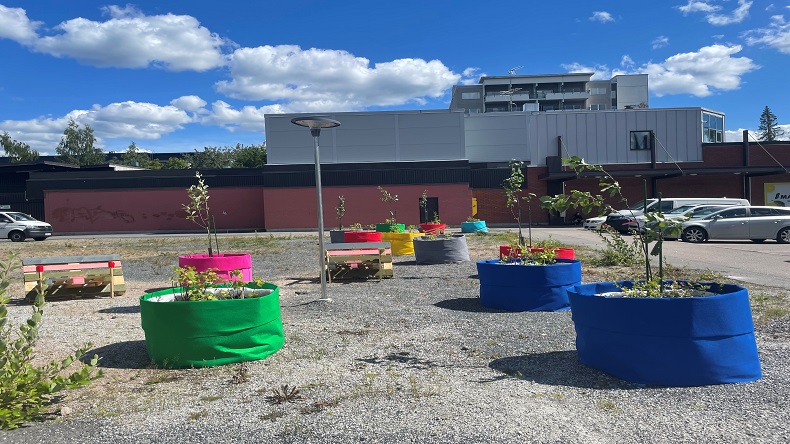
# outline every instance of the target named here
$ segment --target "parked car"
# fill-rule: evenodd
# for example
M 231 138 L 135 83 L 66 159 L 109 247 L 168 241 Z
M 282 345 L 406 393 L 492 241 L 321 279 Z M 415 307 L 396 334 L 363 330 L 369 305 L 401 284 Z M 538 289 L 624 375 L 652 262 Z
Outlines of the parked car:
M 626 234 L 637 228 L 637 218 L 645 213 L 659 211 L 666 213 L 677 208 L 689 205 L 701 205 L 705 204 L 728 205 L 750 205 L 748 199 L 730 198 L 666 198 L 661 200 L 659 209 L 659 199 L 649 199 L 640 201 L 626 209 L 617 211 L 607 216 L 605 223 L 621 233 Z
M 711 239 L 749 239 L 755 242 L 762 242 L 768 239 L 774 239 L 780 243 L 790 243 L 790 208 L 767 206 L 735 206 L 720 210 L 703 217 L 695 218 L 683 223 L 682 240 L 690 242 L 702 242 Z
M 0 238 L 7 238 L 14 242 L 18 242 L 23 241 L 27 238 L 32 238 L 37 241 L 43 241 L 52 235 L 53 230 L 50 224 L 40 221 L 25 213 L 8 211 L 0 211 Z
M 665 218 L 674 220 L 683 219 L 688 219 L 706 216 L 719 210 L 733 206 L 731 205 L 685 205 L 663 213 Z M 628 227 L 629 231 L 640 232 L 644 232 L 646 220 L 644 216 L 639 216 L 623 224 Z M 674 240 L 679 239 L 680 235 L 666 235 L 663 239 Z
M 585 219 L 583 224 L 583 228 L 591 230 L 596 231 L 601 229 L 601 225 L 606 221 L 606 217 L 593 217 Z

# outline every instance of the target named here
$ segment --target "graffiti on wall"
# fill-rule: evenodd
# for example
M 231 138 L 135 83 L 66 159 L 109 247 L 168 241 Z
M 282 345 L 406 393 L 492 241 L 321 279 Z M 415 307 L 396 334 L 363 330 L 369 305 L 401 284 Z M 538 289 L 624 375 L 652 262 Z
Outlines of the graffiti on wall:
M 765 193 L 765 205 L 790 207 L 790 183 L 765 183 L 764 187 Z
M 75 208 L 65 207 L 56 208 L 52 214 L 55 221 L 64 222 L 87 221 L 91 223 L 110 220 L 121 222 L 129 224 L 135 222 L 135 217 L 123 210 L 105 210 L 100 205 L 94 208 L 82 207 Z

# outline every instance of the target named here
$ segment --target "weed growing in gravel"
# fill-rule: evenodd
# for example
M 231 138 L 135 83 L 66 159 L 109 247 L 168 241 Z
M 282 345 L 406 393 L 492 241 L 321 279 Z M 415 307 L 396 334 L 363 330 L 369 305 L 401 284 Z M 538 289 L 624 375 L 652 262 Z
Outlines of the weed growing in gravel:
M 144 383 L 146 385 L 152 385 L 161 383 L 172 382 L 180 380 L 181 378 L 175 375 L 165 372 L 153 376 L 147 379 Z
M 270 403 L 277 404 L 281 404 L 287 402 L 293 402 L 303 398 L 298 388 L 294 386 L 290 386 L 287 384 L 285 384 L 271 390 L 272 395 L 267 398 Z
M 34 365 L 35 349 L 45 304 L 43 294 L 40 290 L 33 304 L 31 317 L 14 329 L 8 324 L 6 304 L 11 300 L 7 294 L 11 278 L 11 273 L 19 268 L 18 259 L 12 254 L 4 261 L 0 261 L 0 429 L 17 429 L 21 424 L 37 417 L 45 407 L 55 402 L 55 394 L 64 389 L 88 385 L 92 380 L 102 376 L 102 372 L 96 368 L 99 358 L 97 354 L 86 364 L 79 362 L 93 345 L 89 343 L 59 361 L 53 360 L 43 366 Z M 78 370 L 66 375 L 67 369 L 73 365 L 78 365 Z
M 188 421 L 193 422 L 208 416 L 208 411 L 204 409 L 203 410 L 196 412 L 191 413 L 189 416 Z
M 300 410 L 302 414 L 311 414 L 320 412 L 324 410 L 328 407 L 338 406 L 340 399 L 331 399 L 333 400 L 317 401 L 312 403 L 304 407 Z
M 607 411 L 611 413 L 622 413 L 622 409 L 618 408 L 614 402 L 610 400 L 605 399 L 597 401 L 596 406 L 601 409 Z
M 249 381 L 251 376 L 248 363 L 246 362 L 241 362 L 236 366 L 232 376 L 232 382 L 236 384 L 244 383 Z

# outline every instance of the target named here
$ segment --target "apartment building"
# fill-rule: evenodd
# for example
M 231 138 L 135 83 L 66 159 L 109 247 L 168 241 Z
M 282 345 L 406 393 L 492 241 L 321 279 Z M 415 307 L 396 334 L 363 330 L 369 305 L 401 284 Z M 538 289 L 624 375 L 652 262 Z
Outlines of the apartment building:
M 570 73 L 562 74 L 491 76 L 482 76 L 477 85 L 458 85 L 453 87 L 450 110 L 463 110 L 468 113 L 513 112 L 518 111 L 614 110 L 644 108 L 648 108 L 648 74 L 624 75 L 617 75 L 608 80 L 592 80 L 593 73 Z

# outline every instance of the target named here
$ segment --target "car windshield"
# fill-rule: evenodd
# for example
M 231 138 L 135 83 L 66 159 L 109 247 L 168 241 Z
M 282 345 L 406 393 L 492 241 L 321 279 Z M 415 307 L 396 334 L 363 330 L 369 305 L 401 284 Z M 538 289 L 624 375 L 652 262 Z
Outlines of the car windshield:
M 9 212 L 11 213 L 6 213 L 9 217 L 16 221 L 36 221 L 36 219 L 26 214 L 22 213 L 14 212 Z
M 656 201 L 656 199 L 650 199 L 646 200 L 642 200 L 628 207 L 629 210 L 643 210 L 646 205 L 648 206 L 652 204 L 652 203 Z
M 695 207 L 695 205 L 685 205 L 673 209 L 664 213 L 665 215 L 676 214 L 681 214 Z
M 690 217 L 695 218 L 708 215 L 712 213 L 720 210 L 726 208 L 726 206 L 714 206 L 708 207 L 700 208 L 696 210 L 689 214 Z

